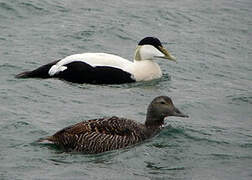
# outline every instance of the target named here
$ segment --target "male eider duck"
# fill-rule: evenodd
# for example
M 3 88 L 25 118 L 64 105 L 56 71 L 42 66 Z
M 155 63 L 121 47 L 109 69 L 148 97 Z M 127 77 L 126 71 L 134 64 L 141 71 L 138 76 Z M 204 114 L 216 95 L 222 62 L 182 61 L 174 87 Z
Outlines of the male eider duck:
M 106 84 L 118 84 L 134 82 L 139 81 L 146 81 L 159 78 L 162 76 L 162 72 L 158 64 L 153 60 L 156 58 L 162 58 L 174 61 L 176 61 L 174 57 L 162 46 L 161 42 L 157 38 L 153 37 L 146 37 L 140 41 L 135 51 L 135 56 L 133 62 L 116 55 L 104 53 L 90 53 L 76 54 L 68 56 L 64 58 L 42 66 L 34 70 L 21 73 L 16 76 L 18 78 L 58 78 L 63 79 L 70 82 L 77 83 Z
M 168 116 L 189 117 L 184 114 L 174 106 L 172 101 L 169 97 L 165 96 L 159 96 L 152 101 L 148 107 L 146 119 L 145 123 L 141 124 L 132 120 L 124 118 L 119 118 L 114 116 L 109 118 L 91 119 L 93 120 L 84 121 L 71 126 L 65 128 L 57 132 L 53 135 L 39 140 L 39 143 L 47 143 L 54 144 L 59 147 L 68 152 L 72 151 L 76 152 L 89 153 L 101 153 L 107 151 L 123 148 L 132 145 L 136 144 L 154 136 L 161 130 L 164 124 L 164 118 Z

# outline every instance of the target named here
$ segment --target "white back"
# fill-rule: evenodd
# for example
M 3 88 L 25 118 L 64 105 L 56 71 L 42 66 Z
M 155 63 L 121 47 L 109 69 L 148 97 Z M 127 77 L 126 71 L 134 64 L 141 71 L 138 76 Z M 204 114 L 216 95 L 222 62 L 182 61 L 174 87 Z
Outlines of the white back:
M 85 53 L 81 54 L 76 54 L 68 56 L 58 62 L 58 63 L 51 67 L 51 68 L 49 71 L 49 75 L 53 76 L 61 71 L 64 71 L 67 67 L 65 66 L 63 66 L 72 62 L 79 61 L 86 63 L 94 67 L 99 66 L 108 66 L 118 68 L 124 70 L 124 68 L 129 66 L 134 63 L 133 62 L 116 55 L 104 53 Z

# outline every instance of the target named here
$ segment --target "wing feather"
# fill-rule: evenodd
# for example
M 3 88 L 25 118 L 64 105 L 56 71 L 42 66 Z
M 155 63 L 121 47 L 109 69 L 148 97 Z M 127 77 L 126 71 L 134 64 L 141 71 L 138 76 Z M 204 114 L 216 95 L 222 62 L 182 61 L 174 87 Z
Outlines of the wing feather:
M 72 126 L 70 126 L 59 131 L 52 136 L 53 141 L 57 144 L 63 146 L 67 150 L 72 150 L 89 153 L 98 153 L 106 151 L 111 150 L 117 149 L 125 147 L 129 145 L 135 144 L 145 139 L 145 137 L 141 135 L 141 129 L 138 123 L 130 120 L 116 117 L 112 117 L 109 118 L 94 119 L 78 123 Z

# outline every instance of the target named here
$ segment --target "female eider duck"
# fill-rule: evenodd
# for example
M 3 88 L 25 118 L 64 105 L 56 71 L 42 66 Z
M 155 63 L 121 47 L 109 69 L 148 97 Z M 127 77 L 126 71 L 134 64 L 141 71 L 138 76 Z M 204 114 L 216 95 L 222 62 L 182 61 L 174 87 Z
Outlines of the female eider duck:
M 173 57 L 162 45 L 158 38 L 152 37 L 146 37 L 140 41 L 135 51 L 135 56 L 133 62 L 116 55 L 104 53 L 90 53 L 76 54 L 68 56 L 64 58 L 42 66 L 34 70 L 21 73 L 16 76 L 18 78 L 58 78 L 63 79 L 70 82 L 77 83 L 105 84 L 118 84 L 134 82 L 139 81 L 146 81 L 159 78 L 162 76 L 162 72 L 158 64 L 153 61 L 155 57 L 168 59 L 176 62 L 175 57 Z
M 145 123 L 141 124 L 129 119 L 115 117 L 87 120 L 65 128 L 57 132 L 53 135 L 39 140 L 40 143 L 45 143 L 54 144 L 59 147 L 68 152 L 72 151 L 76 152 L 91 153 L 101 153 L 107 151 L 123 148 L 132 145 L 136 144 L 154 136 L 161 130 L 164 124 L 164 118 L 168 116 L 189 117 L 184 114 L 174 106 L 172 101 L 169 97 L 165 96 L 159 96 L 152 101 L 148 107 L 146 119 Z

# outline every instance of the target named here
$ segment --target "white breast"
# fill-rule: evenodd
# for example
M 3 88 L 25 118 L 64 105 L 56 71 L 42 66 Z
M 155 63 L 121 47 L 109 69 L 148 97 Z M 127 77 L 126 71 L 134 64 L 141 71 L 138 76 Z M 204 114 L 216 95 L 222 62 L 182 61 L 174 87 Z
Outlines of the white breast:
M 129 66 L 128 67 L 127 71 L 134 75 L 134 77 L 136 80 L 137 81 L 148 81 L 153 79 L 157 79 L 162 77 L 162 72 L 158 64 L 151 60 L 142 60 L 140 61 L 134 61 L 133 65 Z

